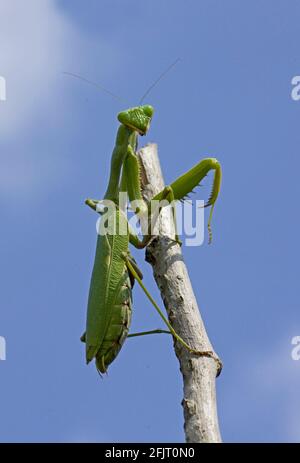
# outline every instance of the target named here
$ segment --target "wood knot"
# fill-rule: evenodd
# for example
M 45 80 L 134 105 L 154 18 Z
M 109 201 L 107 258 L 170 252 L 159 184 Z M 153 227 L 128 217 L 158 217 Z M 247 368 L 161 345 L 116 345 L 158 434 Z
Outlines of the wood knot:
M 196 406 L 195 401 L 186 399 L 184 398 L 181 403 L 184 409 L 184 411 L 190 415 L 194 415 L 196 412 Z

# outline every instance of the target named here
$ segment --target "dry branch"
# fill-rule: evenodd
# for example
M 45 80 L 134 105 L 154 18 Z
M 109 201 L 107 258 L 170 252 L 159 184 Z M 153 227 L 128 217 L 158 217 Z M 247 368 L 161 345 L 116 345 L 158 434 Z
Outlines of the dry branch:
M 155 238 L 147 248 L 146 253 L 146 259 L 152 266 L 155 279 L 160 291 L 170 322 L 179 335 L 191 346 L 200 351 L 214 351 L 206 332 L 183 258 L 180 246 L 170 239 L 170 214 L 165 210 L 161 211 L 159 226 L 159 237 Z M 175 344 L 175 351 L 180 364 L 180 369 L 183 377 L 184 391 L 184 397 L 182 402 L 184 413 L 184 426 L 187 443 L 206 442 L 221 442 L 217 412 L 215 380 L 221 369 L 221 363 L 216 353 L 213 358 L 205 356 L 199 357 L 192 355 L 176 341 Z M 138 152 L 141 161 L 143 192 L 146 199 L 150 199 L 164 187 L 164 182 L 158 157 L 157 145 L 149 144 Z M 172 235 L 174 239 L 174 229 Z

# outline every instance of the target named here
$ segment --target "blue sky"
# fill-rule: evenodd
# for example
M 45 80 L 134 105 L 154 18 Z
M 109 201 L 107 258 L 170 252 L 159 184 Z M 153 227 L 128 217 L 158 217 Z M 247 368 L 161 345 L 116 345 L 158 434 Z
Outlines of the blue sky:
M 87 196 L 101 198 L 105 191 L 111 153 L 117 128 L 116 112 L 137 103 L 145 90 L 170 63 L 180 56 L 181 62 L 156 86 L 147 100 L 156 110 L 147 141 L 157 141 L 166 182 L 170 182 L 205 156 L 215 156 L 222 162 L 224 179 L 220 199 L 214 212 L 214 244 L 184 249 L 184 255 L 211 340 L 225 365 L 217 382 L 220 425 L 224 441 L 256 441 L 291 442 L 300 441 L 300 363 L 291 359 L 291 337 L 300 335 L 298 282 L 299 276 L 299 133 L 300 103 L 291 99 L 291 78 L 300 74 L 299 32 L 300 6 L 298 1 L 179 0 L 106 0 L 98 1 L 2 0 L 0 7 L 0 73 L 7 82 L 7 102 L 0 101 L 0 201 L 2 218 L 1 251 L 0 335 L 7 340 L 7 361 L 0 361 L 0 441 L 99 442 L 183 442 L 182 383 L 171 340 L 159 336 L 129 340 L 102 381 L 93 366 L 85 366 L 83 345 L 78 340 L 84 329 L 87 294 L 95 247 L 95 215 L 82 204 Z M 160 321 L 139 289 L 135 287 L 133 331 L 160 326 Z M 67 70 L 99 82 L 125 100 L 123 104 L 90 86 L 62 74 Z M 142 251 L 134 253 L 145 275 L 145 282 L 159 301 L 151 270 Z

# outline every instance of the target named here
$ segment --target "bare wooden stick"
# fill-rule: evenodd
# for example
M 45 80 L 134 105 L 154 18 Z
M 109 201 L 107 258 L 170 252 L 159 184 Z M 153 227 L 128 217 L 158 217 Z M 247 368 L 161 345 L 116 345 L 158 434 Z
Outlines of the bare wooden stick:
M 214 351 L 206 332 L 183 258 L 180 246 L 173 241 L 170 236 L 174 239 L 174 224 L 170 224 L 170 215 L 166 208 L 161 211 L 159 226 L 159 236 L 153 240 L 146 250 L 146 259 L 152 266 L 155 279 L 160 291 L 170 322 L 179 335 L 191 346 L 200 351 Z M 184 391 L 184 397 L 182 402 L 184 413 L 184 426 L 187 443 L 206 442 L 221 442 L 217 413 L 215 380 L 221 369 L 221 363 L 216 353 L 213 358 L 208 356 L 197 357 L 191 354 L 177 342 L 174 343 L 175 350 L 183 377 Z M 139 151 L 143 191 L 145 198 L 149 200 L 165 187 L 159 161 L 156 144 L 150 144 Z

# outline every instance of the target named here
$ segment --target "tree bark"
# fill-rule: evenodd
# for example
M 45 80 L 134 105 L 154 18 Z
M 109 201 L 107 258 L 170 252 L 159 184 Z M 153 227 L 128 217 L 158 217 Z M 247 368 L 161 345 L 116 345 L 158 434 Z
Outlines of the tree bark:
M 170 214 L 165 207 L 161 212 L 158 225 L 159 235 L 154 238 L 146 250 L 146 261 L 152 265 L 155 280 L 159 288 L 170 322 L 179 335 L 191 346 L 200 351 L 213 351 L 212 347 L 203 323 L 185 264 L 180 246 L 174 242 L 174 223 L 170 223 Z M 189 353 L 179 342 L 174 342 L 174 349 L 180 365 L 180 369 L 183 377 L 184 395 L 182 403 L 184 414 L 184 429 L 187 443 L 221 442 L 217 412 L 215 380 L 221 370 L 222 365 L 216 353 L 213 357 L 206 356 L 198 357 Z M 144 197 L 149 200 L 165 187 L 159 161 L 156 144 L 150 144 L 139 150 L 139 156 L 141 163 L 141 176 Z

